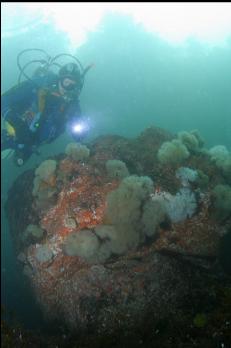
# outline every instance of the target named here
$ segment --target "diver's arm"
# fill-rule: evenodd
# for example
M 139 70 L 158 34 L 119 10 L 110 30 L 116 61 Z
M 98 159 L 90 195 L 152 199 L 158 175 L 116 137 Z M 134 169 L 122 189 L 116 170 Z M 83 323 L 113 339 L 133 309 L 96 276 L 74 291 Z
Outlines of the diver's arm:
M 51 75 L 41 77 L 37 77 L 30 80 L 27 80 L 13 87 L 1 96 L 1 112 L 3 119 L 8 120 L 14 115 L 16 117 L 22 114 L 25 110 L 31 103 L 36 97 L 38 89 L 47 87 L 51 85 L 55 82 L 57 78 L 55 74 L 49 74 Z
M 24 105 L 28 103 L 28 101 L 32 98 L 34 85 L 29 81 L 25 81 L 19 85 L 13 87 L 2 95 L 1 98 L 1 112 L 3 119 L 9 119 L 10 113 L 11 112 L 15 113 L 14 112 L 18 113 L 20 108 Z
M 9 148 L 14 149 L 17 145 L 15 141 L 16 133 L 16 129 L 20 128 L 21 129 L 25 128 L 23 122 L 20 117 L 20 108 L 22 108 L 23 104 L 27 104 L 28 95 L 30 96 L 31 89 L 30 88 L 31 84 L 26 82 L 14 87 L 13 87 L 1 96 L 1 119 L 2 123 L 1 142 L 1 150 L 7 149 Z

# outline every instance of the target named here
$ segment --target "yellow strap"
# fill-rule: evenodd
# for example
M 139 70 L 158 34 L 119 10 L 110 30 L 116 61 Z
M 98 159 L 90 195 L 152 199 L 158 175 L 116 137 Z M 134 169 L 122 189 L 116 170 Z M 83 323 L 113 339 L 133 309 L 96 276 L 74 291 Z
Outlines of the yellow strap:
M 13 136 L 13 138 L 16 134 L 14 127 L 7 121 L 4 121 L 4 125 L 3 126 L 6 130 L 9 136 Z
M 43 112 L 45 108 L 46 99 L 47 93 L 48 95 L 48 90 L 40 88 L 38 92 L 38 106 L 39 112 Z M 3 128 L 7 131 L 8 135 L 14 137 L 16 136 L 16 132 L 15 129 L 8 121 L 4 120 L 3 123 Z M 12 88 L 16 88 L 18 87 L 14 87 Z
M 43 112 L 45 108 L 46 101 L 46 97 L 48 93 L 48 90 L 46 89 L 42 89 L 42 88 L 38 90 L 38 106 L 39 112 L 43 113 Z

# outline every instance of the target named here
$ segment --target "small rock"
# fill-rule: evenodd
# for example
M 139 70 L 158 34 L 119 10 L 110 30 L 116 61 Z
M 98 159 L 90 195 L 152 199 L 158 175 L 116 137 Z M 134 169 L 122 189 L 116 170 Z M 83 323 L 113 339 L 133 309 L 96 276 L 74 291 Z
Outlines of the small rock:
M 17 257 L 17 260 L 23 263 L 27 262 L 26 261 L 26 255 L 22 252 L 20 252 Z
M 67 217 L 65 220 L 65 226 L 69 228 L 76 228 L 77 224 L 75 219 L 72 217 Z
M 35 256 L 38 262 L 43 263 L 48 261 L 52 259 L 53 255 L 52 251 L 50 250 L 48 246 L 44 245 L 43 245 L 38 248 L 37 248 Z
M 25 276 L 29 276 L 29 278 L 32 274 L 33 273 L 31 269 L 28 265 L 25 265 L 23 269 L 23 273 Z

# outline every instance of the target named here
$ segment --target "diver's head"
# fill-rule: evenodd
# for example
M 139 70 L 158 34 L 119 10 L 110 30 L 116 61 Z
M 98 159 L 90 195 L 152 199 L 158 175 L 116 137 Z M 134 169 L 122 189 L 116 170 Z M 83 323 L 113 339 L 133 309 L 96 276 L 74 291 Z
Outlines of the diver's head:
M 81 73 L 77 64 L 73 63 L 68 63 L 61 68 L 59 72 L 59 89 L 61 93 L 61 94 L 65 94 L 67 92 L 75 90 L 81 89 L 82 82 L 82 78 Z

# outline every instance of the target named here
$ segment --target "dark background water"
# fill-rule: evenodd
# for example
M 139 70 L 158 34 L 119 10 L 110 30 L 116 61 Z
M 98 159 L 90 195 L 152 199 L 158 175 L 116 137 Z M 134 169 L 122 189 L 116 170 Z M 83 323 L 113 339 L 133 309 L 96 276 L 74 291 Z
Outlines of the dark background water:
M 89 136 L 89 140 L 101 134 L 112 133 L 130 137 L 136 136 L 145 128 L 151 125 L 162 127 L 170 131 L 175 132 L 186 130 L 198 129 L 204 139 L 206 148 L 220 144 L 225 145 L 230 150 L 231 142 L 231 36 L 225 47 L 204 45 L 192 38 L 186 41 L 184 45 L 174 46 L 155 35 L 146 32 L 141 25 L 136 25 L 130 17 L 112 14 L 105 17 L 97 30 L 89 34 L 86 42 L 79 48 L 73 51 L 84 65 L 94 62 L 95 67 L 91 69 L 86 77 L 85 85 L 81 97 L 81 103 L 83 114 L 91 119 L 92 128 Z M 42 147 L 42 153 L 40 157 L 33 156 L 23 168 L 16 168 L 12 163 L 10 158 L 2 161 L 2 193 L 1 197 L 2 257 L 1 275 L 2 279 L 2 302 L 9 311 L 13 310 L 28 327 L 36 327 L 41 321 L 41 315 L 34 303 L 25 279 L 20 275 L 9 233 L 8 225 L 3 208 L 7 195 L 8 190 L 17 176 L 25 170 L 34 166 L 48 156 L 64 151 L 66 144 L 72 139 L 65 133 L 52 144 Z M 17 54 L 22 50 L 28 48 L 43 48 L 52 56 L 59 53 L 70 52 L 68 38 L 66 34 L 55 29 L 50 23 L 30 27 L 26 32 L 2 40 L 2 93 L 17 82 L 19 72 L 16 63 Z M 36 59 L 36 54 L 32 57 Z

